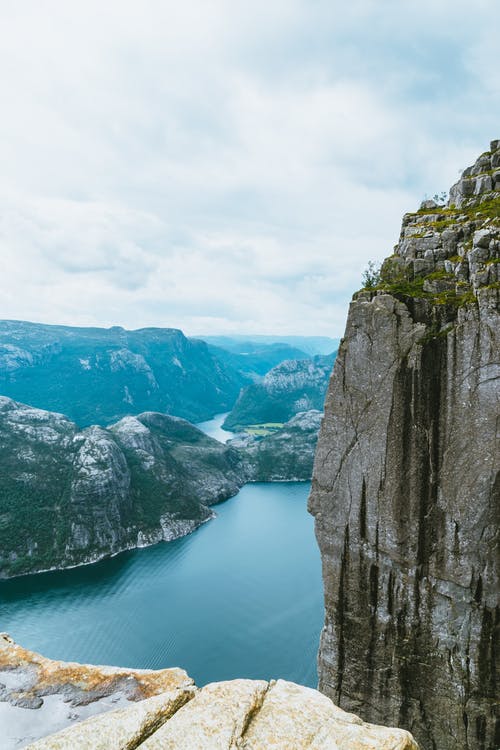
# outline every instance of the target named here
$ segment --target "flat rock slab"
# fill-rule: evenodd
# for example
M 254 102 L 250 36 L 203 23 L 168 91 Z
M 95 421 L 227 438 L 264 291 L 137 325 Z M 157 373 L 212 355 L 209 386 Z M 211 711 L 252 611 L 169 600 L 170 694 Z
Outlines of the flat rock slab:
M 268 682 L 242 679 L 211 684 L 198 691 L 187 689 L 145 700 L 131 708 L 110 712 L 88 720 L 28 746 L 27 750 L 130 750 L 137 747 L 143 750 L 257 750 L 410 750 L 419 750 L 409 732 L 364 723 L 360 718 L 336 707 L 331 700 L 314 690 L 281 680 Z
M 128 706 L 153 696 L 180 691 L 190 692 L 193 681 L 184 670 L 176 668 L 160 670 L 137 670 L 106 666 L 85 665 L 48 659 L 15 643 L 6 633 L 0 635 L 0 725 L 2 729 L 2 750 L 16 750 L 33 741 L 93 716 L 115 709 Z
M 318 691 L 281 680 L 271 681 L 241 679 L 210 684 L 199 690 L 183 669 L 135 670 L 54 661 L 18 646 L 7 634 L 0 634 L 0 676 L 3 683 L 0 693 L 0 724 L 2 728 L 2 750 L 21 748 L 28 750 L 144 750 L 309 750 L 419 750 L 408 731 L 364 723 L 357 715 L 346 713 Z

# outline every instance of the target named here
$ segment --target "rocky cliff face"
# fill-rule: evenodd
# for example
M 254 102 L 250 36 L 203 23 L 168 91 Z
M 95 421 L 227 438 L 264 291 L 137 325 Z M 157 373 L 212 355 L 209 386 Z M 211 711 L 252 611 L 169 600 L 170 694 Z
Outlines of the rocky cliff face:
M 208 437 L 184 420 L 152 412 L 124 418 L 107 429 L 95 426 L 81 430 L 63 415 L 31 408 L 0 395 L 0 578 L 90 562 L 126 549 L 174 539 L 190 532 L 214 515 L 209 506 L 235 495 L 245 478 L 241 457 L 236 451 Z
M 326 614 L 319 655 L 320 689 L 346 708 L 358 711 L 365 719 L 408 727 L 425 750 L 496 750 L 500 745 L 500 728 L 494 714 L 498 693 L 499 623 L 498 590 L 499 452 L 498 440 L 500 353 L 499 285 L 500 225 L 500 142 L 496 140 L 451 190 L 447 208 L 426 201 L 418 212 L 404 216 L 400 240 L 393 255 L 383 264 L 380 282 L 354 296 L 328 392 L 316 457 L 310 503 L 323 562 Z
M 10 685 L 0 685 L 0 712 L 3 750 L 25 747 L 35 750 L 131 750 L 142 748 L 146 750 L 234 750 L 238 748 L 249 750 L 413 750 L 419 749 L 410 734 L 402 730 L 368 724 L 336 707 L 329 699 L 314 690 L 284 681 L 238 680 L 210 684 L 199 690 L 182 669 L 132 670 L 53 661 L 19 647 L 5 634 L 0 634 L 0 680 Z

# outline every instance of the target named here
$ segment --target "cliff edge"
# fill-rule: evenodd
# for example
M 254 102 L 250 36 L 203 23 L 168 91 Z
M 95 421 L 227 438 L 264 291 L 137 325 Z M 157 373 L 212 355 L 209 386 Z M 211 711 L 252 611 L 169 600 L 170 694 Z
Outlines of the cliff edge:
M 31 750 L 156 750 L 237 750 L 363 750 L 419 750 L 410 734 L 403 730 L 367 724 L 357 717 L 336 707 L 331 700 L 314 690 L 281 680 L 272 681 L 241 679 L 210 684 L 198 690 L 182 669 L 134 670 L 53 661 L 19 646 L 6 634 L 0 634 L 0 682 L 4 683 L 0 692 L 0 718 L 3 750 L 25 747 Z
M 498 703 L 499 608 L 498 595 L 499 450 L 498 442 L 500 354 L 499 285 L 500 225 L 500 143 L 497 139 L 452 188 L 447 207 L 426 200 L 417 212 L 404 215 L 399 243 L 369 287 L 354 295 L 330 385 L 317 449 L 309 507 L 315 517 L 316 533 L 322 556 L 325 591 L 325 621 L 319 653 L 320 690 L 348 710 L 358 711 L 367 720 L 398 725 L 411 730 L 424 750 L 496 750 L 500 745 L 500 727 L 495 713 Z

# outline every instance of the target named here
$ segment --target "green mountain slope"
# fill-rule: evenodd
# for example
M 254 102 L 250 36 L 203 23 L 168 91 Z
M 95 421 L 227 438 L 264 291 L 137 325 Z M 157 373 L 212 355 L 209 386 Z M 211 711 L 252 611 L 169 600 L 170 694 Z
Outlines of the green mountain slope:
M 244 480 L 244 470 L 239 452 L 208 437 L 184 420 L 152 412 L 124 418 L 107 429 L 95 425 L 81 430 L 65 416 L 36 409 L 0 396 L 0 577 L 90 562 L 125 549 L 172 539 L 188 533 L 213 515 L 208 506 L 235 495 Z
M 238 429 L 245 426 L 269 423 L 285 423 L 299 412 L 313 409 L 322 410 L 329 378 L 336 354 L 325 356 L 317 356 L 311 359 L 285 361 L 268 372 L 260 382 L 249 385 L 241 393 L 235 405 L 222 426 L 229 429 Z
M 233 369 L 214 356 L 203 341 L 187 339 L 180 330 L 151 328 L 131 331 L 116 327 L 108 329 L 53 326 L 14 321 L 0 321 L 0 393 L 19 401 L 45 409 L 64 413 L 81 425 L 108 424 L 123 416 L 151 410 L 169 413 L 194 421 L 199 421 L 231 408 L 246 380 Z

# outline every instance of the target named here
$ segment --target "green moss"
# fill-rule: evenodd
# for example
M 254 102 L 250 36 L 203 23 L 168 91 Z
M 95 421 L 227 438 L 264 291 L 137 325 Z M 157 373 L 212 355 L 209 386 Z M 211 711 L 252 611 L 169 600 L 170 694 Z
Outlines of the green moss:
M 444 208 L 440 207 L 429 209 L 421 209 L 408 215 L 414 217 L 417 222 L 422 215 L 441 215 L 445 218 L 438 219 L 434 222 L 429 222 L 426 226 L 439 230 L 456 222 L 459 216 L 465 216 L 471 220 L 481 217 L 493 219 L 500 218 L 500 196 L 481 201 L 480 196 L 472 198 L 464 205 L 459 208 L 452 206 Z
M 424 291 L 424 282 L 427 280 L 450 280 L 454 279 L 453 274 L 445 271 L 436 271 L 424 277 L 416 278 L 412 280 L 402 278 L 394 281 L 384 281 L 379 284 L 374 291 L 382 291 L 390 294 L 405 301 L 409 298 L 428 300 L 432 305 L 450 305 L 457 308 L 476 301 L 475 295 L 472 290 L 457 294 L 456 288 L 449 289 L 440 292 Z M 469 284 L 465 284 L 464 288 L 470 288 Z
M 484 171 L 476 175 L 469 175 L 461 179 L 468 180 L 472 180 L 486 175 L 490 176 L 495 172 L 497 171 L 497 168 L 493 169 L 492 169 Z
M 426 275 L 425 279 L 430 281 L 437 280 L 454 280 L 454 275 L 452 272 L 448 272 L 444 270 L 438 270 Z

